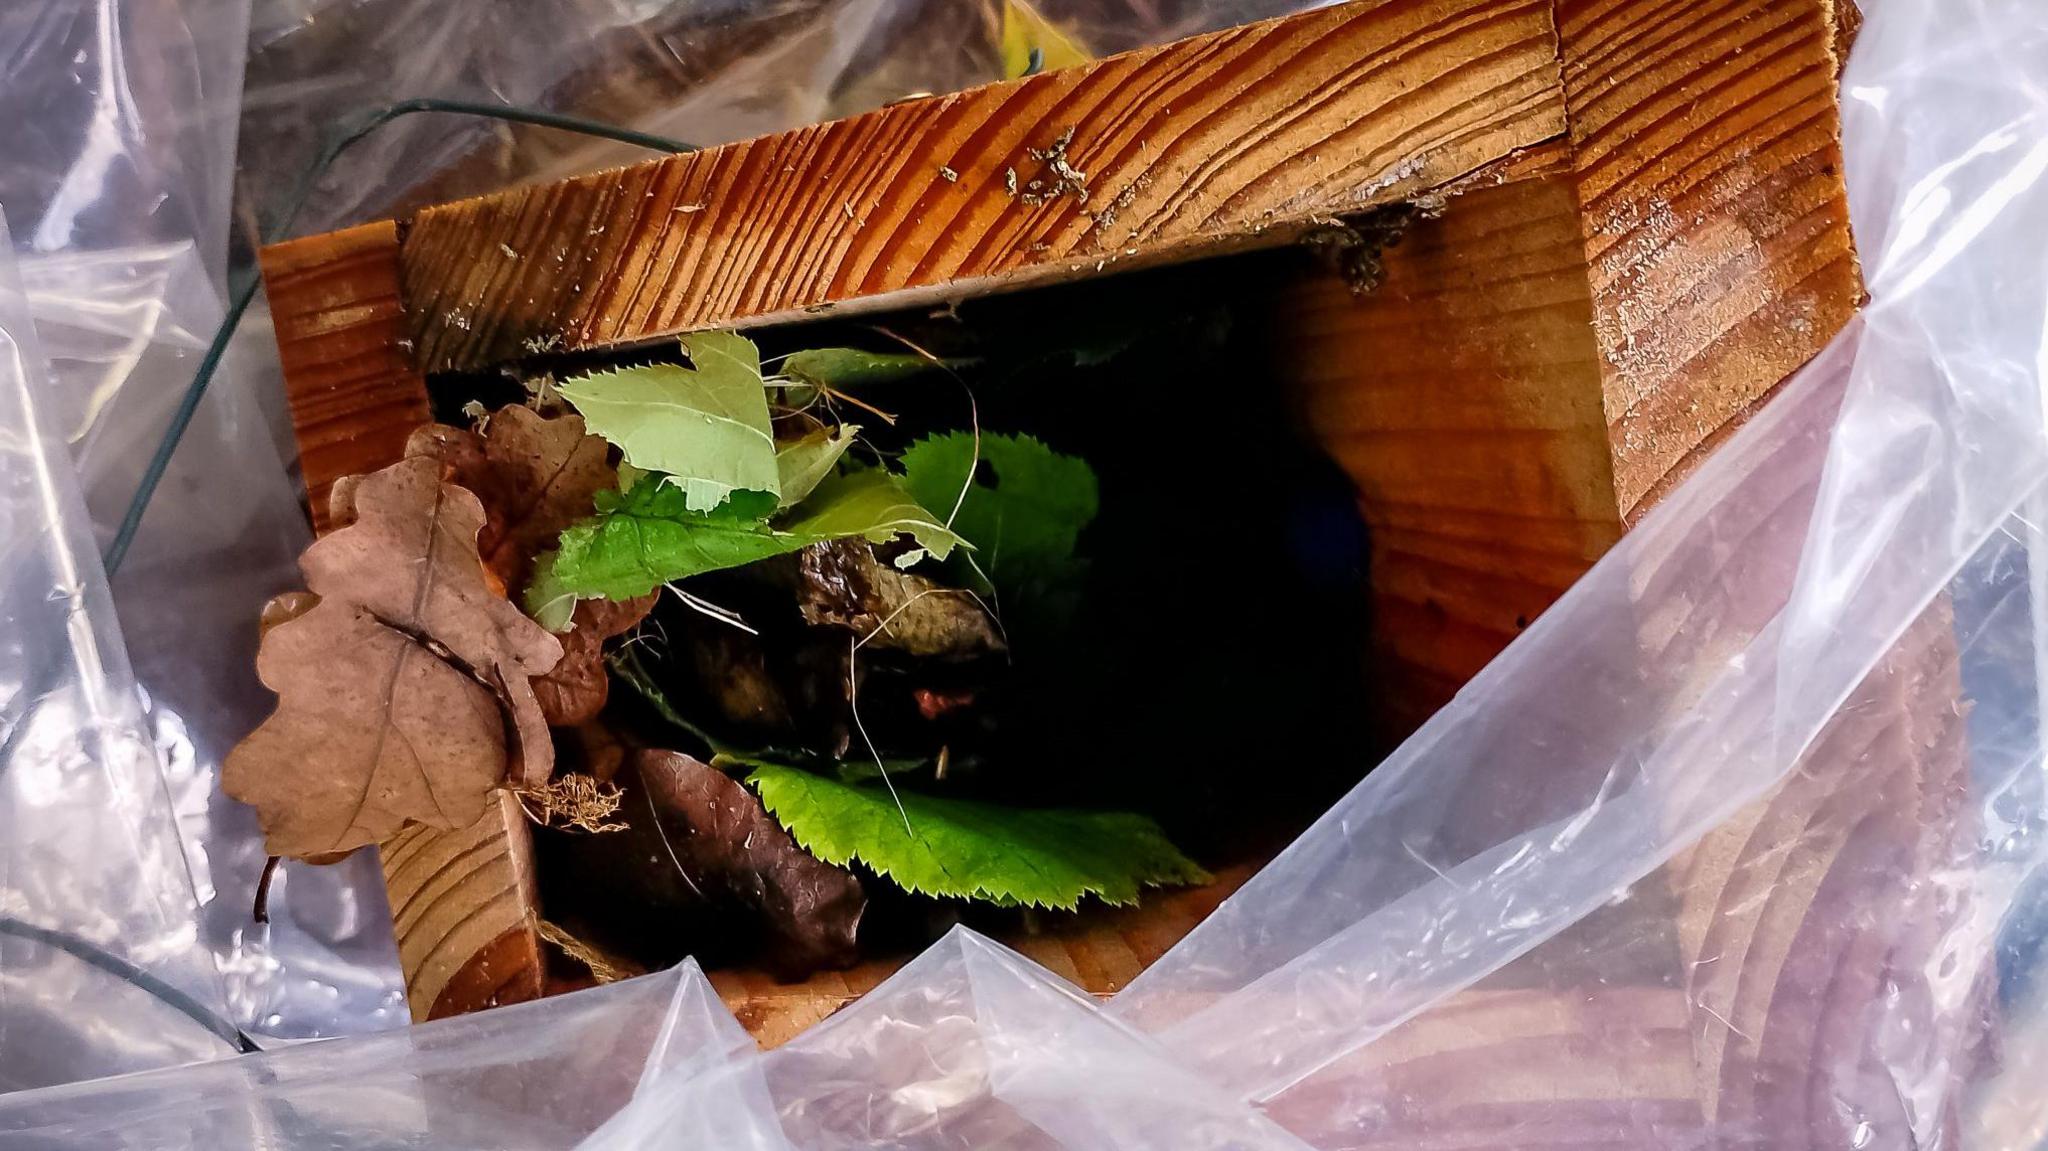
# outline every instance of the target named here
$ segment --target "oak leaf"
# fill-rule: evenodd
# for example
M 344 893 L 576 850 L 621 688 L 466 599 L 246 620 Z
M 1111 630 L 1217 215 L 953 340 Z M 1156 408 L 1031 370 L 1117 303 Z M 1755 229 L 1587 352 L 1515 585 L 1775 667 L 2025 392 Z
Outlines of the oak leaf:
M 329 599 L 266 632 L 258 658 L 258 677 L 280 697 L 277 711 L 227 756 L 222 783 L 229 795 L 258 809 L 270 855 L 312 859 L 379 842 L 413 821 L 448 830 L 469 826 L 482 816 L 491 791 L 503 783 L 507 756 L 503 715 L 492 692 L 409 636 L 378 621 L 368 609 L 337 599 Z
M 315 542 L 300 559 L 311 592 L 362 607 L 387 626 L 444 648 L 455 661 L 496 688 L 504 699 L 518 737 L 517 781 L 537 786 L 552 774 L 552 745 L 530 679 L 549 673 L 561 658 L 561 643 L 491 588 L 476 545 L 486 517 L 480 500 L 466 489 L 444 481 L 436 460 L 415 456 L 364 478 L 353 489 L 354 523 Z
M 602 439 L 587 433 L 581 416 L 543 417 L 524 405 L 509 405 L 490 415 L 483 434 L 438 423 L 419 428 L 407 442 L 406 456 L 429 456 L 442 462 L 446 477 L 476 495 L 486 509 L 486 521 L 478 541 L 483 562 L 510 589 L 525 587 L 537 552 L 553 547 L 560 532 L 592 514 L 596 493 L 617 488 L 618 474 L 609 461 L 610 446 Z
M 552 727 L 575 727 L 597 717 L 608 701 L 609 680 L 604 661 L 603 643 L 636 627 L 651 611 L 658 597 L 651 595 L 624 601 L 598 599 L 582 600 L 576 606 L 570 630 L 558 636 L 563 649 L 562 659 L 548 675 L 534 679 L 533 686 L 542 713 Z

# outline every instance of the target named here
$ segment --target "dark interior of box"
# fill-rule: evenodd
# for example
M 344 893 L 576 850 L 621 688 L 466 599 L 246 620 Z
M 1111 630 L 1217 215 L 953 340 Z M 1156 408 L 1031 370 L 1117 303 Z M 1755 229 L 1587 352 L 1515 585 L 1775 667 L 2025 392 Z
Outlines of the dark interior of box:
M 892 459 L 917 435 L 960 427 L 1029 435 L 1091 464 L 1099 479 L 1101 511 L 1079 540 L 1085 568 L 1069 613 L 1003 609 L 1010 652 L 994 718 L 959 736 L 981 771 L 954 787 L 1019 805 L 1136 810 L 1157 818 L 1177 844 L 1210 869 L 1268 859 L 1377 760 L 1367 656 L 1367 540 L 1352 484 L 1300 423 L 1297 390 L 1275 365 L 1286 362 L 1287 317 L 1272 310 L 1279 277 L 1324 274 L 1297 250 L 1235 256 L 901 311 L 748 330 L 768 362 L 797 349 L 844 346 L 896 353 L 915 346 L 949 362 L 951 370 L 875 386 L 858 397 L 897 421 L 846 407 L 876 459 Z M 536 851 L 544 912 L 602 945 L 651 965 L 692 952 L 708 964 L 750 961 L 742 936 L 646 915 L 636 885 L 614 880 L 633 861 L 593 857 L 569 835 L 541 832 Z M 903 899 L 876 881 L 861 941 L 866 952 L 912 951 L 955 920 L 1000 934 L 1044 923 L 1008 910 Z M 680 668 L 679 645 L 755 642 L 664 595 L 645 654 Z M 711 575 L 690 581 L 696 594 L 746 616 L 772 645 L 777 629 L 802 626 L 787 605 L 763 600 L 744 580 Z M 432 380 L 438 415 L 454 422 L 465 401 L 512 402 L 524 393 L 509 375 L 476 375 Z M 560 356 L 517 366 L 516 375 L 569 377 L 594 368 L 681 359 L 674 344 L 608 355 Z M 889 693 L 886 660 L 862 669 L 864 723 L 879 734 L 916 722 Z M 722 721 L 701 677 L 667 676 L 677 706 L 714 728 Z M 610 720 L 641 733 L 660 729 L 641 701 L 615 689 Z

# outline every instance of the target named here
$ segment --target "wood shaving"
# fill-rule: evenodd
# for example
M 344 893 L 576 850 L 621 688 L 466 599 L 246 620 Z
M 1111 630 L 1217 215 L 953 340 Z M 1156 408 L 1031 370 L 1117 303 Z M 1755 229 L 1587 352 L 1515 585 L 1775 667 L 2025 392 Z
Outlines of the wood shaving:
M 571 773 L 550 780 L 541 786 L 519 789 L 514 792 L 529 819 L 541 827 L 577 830 L 594 834 L 625 831 L 628 825 L 612 818 L 621 810 L 623 799 L 619 786 L 579 773 Z
M 543 941 L 557 948 L 569 958 L 585 967 L 599 984 L 610 984 L 646 973 L 634 965 L 610 956 L 579 939 L 561 927 L 545 919 L 538 922 L 538 932 Z

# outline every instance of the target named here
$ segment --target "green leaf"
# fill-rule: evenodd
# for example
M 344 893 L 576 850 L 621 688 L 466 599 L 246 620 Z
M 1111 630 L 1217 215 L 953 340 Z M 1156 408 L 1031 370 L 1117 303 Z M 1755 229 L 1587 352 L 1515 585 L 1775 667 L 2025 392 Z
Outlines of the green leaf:
M 861 429 L 856 425 L 843 425 L 835 428 L 819 428 L 799 439 L 779 444 L 776 457 L 780 484 L 779 508 L 789 508 L 807 497 L 833 469 L 852 443 Z
M 1153 820 L 1131 813 L 1022 809 L 905 791 L 844 783 L 787 766 L 750 760 L 748 781 L 771 814 L 813 856 L 842 867 L 856 860 L 908 891 L 936 897 L 978 900 L 1072 911 L 1089 894 L 1115 905 L 1135 904 L 1143 887 L 1204 883 L 1211 877 L 1173 846 Z
M 994 478 L 994 485 L 967 479 L 975 472 L 976 446 L 972 433 L 956 432 L 928 437 L 911 446 L 903 457 L 905 485 L 914 498 L 943 517 L 959 504 L 951 523 L 956 532 L 975 546 L 977 563 L 989 581 L 1000 589 L 1060 575 L 1073 556 L 1079 533 L 1098 511 L 1098 484 L 1092 469 L 1084 460 L 1056 453 L 1030 436 L 982 435 L 978 455 Z
M 532 612 L 553 597 L 568 595 L 624 600 L 643 595 L 669 582 L 705 572 L 738 566 L 801 548 L 808 542 L 773 530 L 764 521 L 773 510 L 773 497 L 759 492 L 741 492 L 709 512 L 691 511 L 685 491 L 665 482 L 642 481 L 627 493 L 600 493 L 599 515 L 564 531 L 555 555 L 527 591 L 527 607 Z
M 667 483 L 641 482 L 628 493 L 599 493 L 598 516 L 563 532 L 558 551 L 526 593 L 529 611 L 564 595 L 624 600 L 671 582 L 800 550 L 813 543 L 858 535 L 879 543 L 905 533 L 934 555 L 943 558 L 962 542 L 907 496 L 896 477 L 876 468 L 827 477 L 784 526 L 770 525 L 774 497 L 744 490 L 711 512 L 691 511 L 683 491 Z
M 906 353 L 879 353 L 847 348 L 830 348 L 800 351 L 787 356 L 782 363 L 780 374 L 802 382 L 842 390 L 880 383 L 888 383 L 918 375 L 933 369 L 932 361 L 922 356 Z
M 786 530 L 811 542 L 860 536 L 874 543 L 885 543 L 900 534 L 911 536 L 923 551 L 942 561 L 964 542 L 961 536 L 946 528 L 938 517 L 921 505 L 905 488 L 900 478 L 880 468 L 866 468 L 827 477 L 797 511 L 801 514 L 786 525 Z M 897 561 L 900 568 L 923 557 L 915 553 Z
M 588 429 L 620 447 L 627 462 L 637 468 L 663 472 L 685 493 L 688 510 L 706 512 L 722 504 L 735 490 L 750 490 L 779 495 L 779 480 L 765 388 L 757 350 L 751 342 L 732 332 L 699 332 L 681 338 L 692 365 L 650 365 L 594 374 L 563 385 L 560 393 L 584 416 Z
M 536 558 L 533 576 L 523 596 L 523 606 L 527 615 L 547 631 L 564 634 L 570 630 L 575 609 L 581 597 L 562 586 L 555 573 L 558 551 L 549 551 Z

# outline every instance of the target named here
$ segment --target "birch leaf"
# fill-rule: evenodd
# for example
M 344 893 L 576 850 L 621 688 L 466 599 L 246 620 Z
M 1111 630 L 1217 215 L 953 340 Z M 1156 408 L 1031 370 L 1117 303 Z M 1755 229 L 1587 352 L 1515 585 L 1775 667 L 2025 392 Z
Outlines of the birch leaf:
M 691 511 L 682 492 L 668 485 L 638 484 L 631 493 L 600 496 L 600 515 L 563 533 L 558 553 L 542 565 L 525 599 L 529 612 L 563 618 L 562 605 L 582 596 L 621 600 L 642 596 L 667 583 L 796 551 L 814 543 L 857 536 L 879 544 L 905 534 L 930 553 L 943 559 L 962 542 L 907 494 L 897 477 L 879 469 L 865 469 L 827 477 L 784 525 L 767 523 L 767 497 L 752 493 L 707 513 Z
M 802 501 L 829 475 L 851 445 L 861 429 L 856 425 L 842 425 L 835 428 L 819 428 L 801 438 L 777 445 L 777 462 L 781 492 L 778 507 L 786 509 Z
M 768 810 L 805 850 L 828 863 L 845 866 L 857 861 L 907 891 L 936 897 L 984 900 L 1004 905 L 1073 910 L 1089 894 L 1115 906 L 1136 903 L 1142 887 L 1206 883 L 1208 875 L 1176 848 L 1152 819 L 1128 813 L 1027 809 L 842 782 L 795 768 L 756 760 L 721 759 L 716 766 L 752 768 L 747 780 Z
M 560 393 L 584 418 L 590 430 L 617 445 L 634 468 L 661 472 L 684 493 L 688 510 L 706 513 L 726 501 L 734 491 L 749 490 L 779 495 L 780 488 L 764 380 L 756 347 L 742 336 L 726 332 L 700 332 L 681 339 L 692 365 L 646 365 L 593 374 L 563 385 Z

